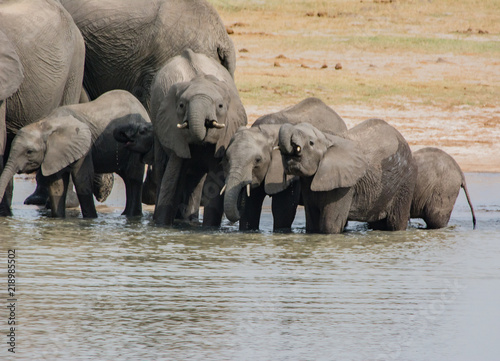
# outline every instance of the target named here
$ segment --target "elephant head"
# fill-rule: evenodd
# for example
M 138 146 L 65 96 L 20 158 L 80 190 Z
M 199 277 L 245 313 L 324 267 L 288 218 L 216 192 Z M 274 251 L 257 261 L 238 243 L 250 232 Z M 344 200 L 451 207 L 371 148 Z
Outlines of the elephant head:
M 286 124 L 282 125 L 279 131 L 279 146 L 282 157 L 283 165 L 286 173 L 304 177 L 313 177 L 311 185 L 311 191 L 327 191 L 339 188 L 352 187 L 365 175 L 367 168 L 367 163 L 363 154 L 354 141 L 337 136 L 323 133 L 308 123 L 302 123 L 297 125 Z
M 165 99 L 159 107 L 154 126 L 154 130 L 158 137 L 163 147 L 173 150 L 179 158 L 191 158 L 189 144 L 216 144 L 215 157 L 222 157 L 232 136 L 238 127 L 246 124 L 246 114 L 235 88 L 231 87 L 226 83 L 211 75 L 200 75 L 189 81 L 175 84 L 170 88 Z
M 21 128 L 12 143 L 9 159 L 0 177 L 0 194 L 4 193 L 5 189 L 9 182 L 16 173 L 30 173 L 40 168 L 44 176 L 49 176 L 59 171 L 87 154 L 91 147 L 91 133 L 88 126 L 71 116 L 63 116 L 54 118 L 49 117 Z
M 146 122 L 141 116 L 133 117 L 128 117 L 122 121 L 116 126 L 113 132 L 113 136 L 115 140 L 121 143 L 124 143 L 126 148 L 133 152 L 141 154 L 142 159 L 145 164 L 153 164 L 153 145 L 154 141 L 153 130 L 153 126 L 150 122 Z
M 244 191 L 246 188 L 246 196 L 250 196 L 251 189 L 259 186 L 263 183 L 267 194 L 271 195 L 280 192 L 288 186 L 294 177 L 288 176 L 284 182 L 283 179 L 284 171 L 279 150 L 275 148 L 277 141 L 280 124 L 266 124 L 252 127 L 248 129 L 243 127 L 238 130 L 233 136 L 226 152 L 225 162 L 226 184 L 226 189 L 224 197 L 224 211 L 227 218 L 232 222 L 237 222 L 240 218 L 240 211 L 238 208 L 240 198 L 245 196 Z

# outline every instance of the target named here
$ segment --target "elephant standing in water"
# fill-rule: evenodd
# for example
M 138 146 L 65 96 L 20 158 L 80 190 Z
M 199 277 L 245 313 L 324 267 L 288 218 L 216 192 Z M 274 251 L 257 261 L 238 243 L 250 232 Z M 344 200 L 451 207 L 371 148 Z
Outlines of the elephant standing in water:
M 239 221 L 239 230 L 253 230 L 259 228 L 260 217 L 263 201 L 266 195 L 272 196 L 272 208 L 274 223 L 274 230 L 289 230 L 295 217 L 297 207 L 300 197 L 300 185 L 297 177 L 287 176 L 286 182 L 282 182 L 284 170 L 279 149 L 274 149 L 278 143 L 278 134 L 280 126 L 285 123 L 297 124 L 301 122 L 311 123 L 321 130 L 328 131 L 334 134 L 343 134 L 347 132 L 347 128 L 343 120 L 337 113 L 318 98 L 307 98 L 295 105 L 275 113 L 265 115 L 257 119 L 249 129 L 241 128 L 235 133 L 227 150 L 225 162 L 226 182 L 226 188 L 224 196 L 224 210 L 227 218 L 233 222 Z
M 91 100 L 114 88 L 127 90 L 137 97 L 149 112 L 151 84 L 156 73 L 173 57 L 181 54 L 184 50 L 189 48 L 198 53 L 204 54 L 223 65 L 233 77 L 236 61 L 234 46 L 216 10 L 206 0 L 60 0 L 64 7 L 68 10 L 84 37 L 86 46 L 84 86 Z
M 157 175 L 157 195 L 154 219 L 157 224 L 171 225 L 179 210 L 185 219 L 189 219 L 198 213 L 202 186 L 204 197 L 203 201 L 204 207 L 203 226 L 220 226 L 223 212 L 223 197 L 219 194 L 224 184 L 224 175 L 221 162 L 231 138 L 237 129 L 247 123 L 246 113 L 231 74 L 220 63 L 204 55 L 188 50 L 170 60 L 156 76 L 152 87 L 151 108 L 151 118 L 155 135 L 154 150 L 154 170 Z
M 9 156 L 10 144 L 19 129 L 46 116 L 56 108 L 62 105 L 78 103 L 81 95 L 85 52 L 85 45 L 81 34 L 71 17 L 57 0 L 19 0 L 0 2 L 0 153 L 3 157 L 0 161 L 0 172 Z M 9 186 L 4 197 L 5 187 L 1 195 L 0 215 L 5 216 L 11 214 L 10 206 L 13 187 Z
M 380 119 L 369 119 L 349 130 L 346 138 L 324 133 L 307 123 L 295 125 L 287 124 L 282 125 L 279 132 L 279 144 L 286 174 L 299 175 L 306 216 L 306 232 L 337 233 L 342 232 L 348 220 L 367 222 L 374 228 L 389 230 L 405 230 L 410 216 L 410 205 L 415 185 L 417 168 L 406 140 L 396 129 Z
M 132 118 L 137 118 L 145 122 L 149 122 L 149 117 L 144 107 L 132 94 L 121 90 L 114 90 L 104 94 L 92 102 L 65 106 L 56 109 L 48 117 L 20 129 L 12 144 L 11 154 L 0 180 L 0 193 L 4 190 L 9 180 L 16 172 L 29 173 L 40 168 L 42 173 L 48 180 L 52 216 L 65 217 L 65 202 L 70 174 L 75 186 L 83 216 L 92 218 L 97 216 L 92 195 L 101 189 L 94 189 L 94 173 L 110 173 L 115 172 L 123 178 L 126 190 L 126 206 L 123 214 L 127 216 L 137 216 L 142 214 L 141 193 L 144 171 L 144 167 L 139 154 L 128 150 L 123 143 L 115 141 L 113 134 L 116 127 Z
M 449 154 L 437 148 L 427 147 L 412 153 L 418 168 L 418 173 L 411 208 L 411 218 L 422 218 L 429 229 L 434 229 L 446 227 L 449 221 L 456 200 L 461 187 L 463 188 L 472 214 L 473 226 L 475 229 L 476 221 L 474 210 L 471 202 L 464 175 L 458 164 Z

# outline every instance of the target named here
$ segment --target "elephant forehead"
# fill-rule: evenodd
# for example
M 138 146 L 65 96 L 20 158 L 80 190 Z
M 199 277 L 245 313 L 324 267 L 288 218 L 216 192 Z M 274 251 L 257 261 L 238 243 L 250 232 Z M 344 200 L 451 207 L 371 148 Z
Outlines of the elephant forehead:
M 217 99 L 221 99 L 222 95 L 220 89 L 217 85 L 212 82 L 204 81 L 199 81 L 197 82 L 192 82 L 182 94 L 182 98 L 188 99 L 194 97 L 198 95 L 204 95 L 208 96 L 214 100 Z

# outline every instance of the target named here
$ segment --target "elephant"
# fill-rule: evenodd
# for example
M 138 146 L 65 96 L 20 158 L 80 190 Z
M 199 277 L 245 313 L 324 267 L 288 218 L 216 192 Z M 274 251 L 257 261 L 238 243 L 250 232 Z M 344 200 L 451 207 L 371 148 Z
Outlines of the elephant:
M 59 0 L 69 12 L 83 35 L 86 45 L 84 87 L 91 100 L 110 90 L 121 89 L 129 91 L 141 101 L 148 111 L 152 81 L 156 73 L 172 58 L 182 53 L 185 49 L 189 48 L 198 53 L 203 53 L 224 66 L 233 77 L 236 65 L 236 58 L 234 46 L 220 17 L 214 7 L 204 0 Z
M 94 174 L 115 172 L 124 180 L 126 191 L 126 207 L 122 214 L 128 216 L 138 216 L 142 214 L 141 193 L 144 171 L 144 167 L 139 154 L 128 150 L 123 143 L 116 142 L 113 136 L 114 128 L 131 118 L 139 118 L 145 121 L 150 121 L 147 112 L 140 102 L 131 94 L 122 90 L 113 90 L 90 102 L 59 107 L 48 116 L 39 121 L 21 128 L 12 143 L 11 155 L 0 178 L 0 192 L 4 190 L 8 182 L 15 173 L 30 173 L 40 168 L 42 174 L 48 179 L 52 217 L 65 217 L 65 201 L 70 175 L 75 186 L 83 217 L 88 218 L 97 218 L 93 195 Z
M 446 227 L 449 221 L 456 200 L 461 187 L 463 188 L 472 213 L 473 229 L 476 225 L 476 219 L 473 207 L 470 198 L 464 175 L 457 162 L 448 154 L 442 150 L 432 147 L 425 147 L 413 153 L 413 157 L 418 167 L 418 173 L 412 201 L 410 214 L 411 218 L 422 218 L 425 222 L 428 229 L 436 229 Z
M 204 204 L 203 226 L 220 226 L 223 213 L 223 198 L 220 192 L 224 183 L 224 173 L 220 163 L 231 138 L 238 128 L 247 124 L 247 116 L 231 74 L 219 63 L 203 54 L 196 53 L 189 49 L 178 56 L 171 59 L 157 74 L 153 83 L 150 109 L 154 135 L 154 168 L 157 175 L 157 195 L 154 216 L 155 223 L 163 225 L 171 225 L 178 211 L 182 213 L 184 219 L 192 219 L 198 212 L 200 201 Z M 202 187 L 204 196 L 201 201 Z
M 288 176 L 286 182 L 282 183 L 284 170 L 279 149 L 273 149 L 277 146 L 279 129 L 283 123 L 297 124 L 301 122 L 307 122 L 315 125 L 318 129 L 331 132 L 335 134 L 343 134 L 347 132 L 347 128 L 343 120 L 337 113 L 318 98 L 312 97 L 303 100 L 297 104 L 277 112 L 265 115 L 257 119 L 249 129 L 241 127 L 233 136 L 226 152 L 225 162 L 226 174 L 226 185 L 224 197 L 224 211 L 227 218 L 232 222 L 239 221 L 239 231 L 258 230 L 263 201 L 266 195 L 272 196 L 273 230 L 285 231 L 290 229 L 295 216 L 300 197 L 300 185 L 297 177 Z
M 0 148 L 0 173 L 9 155 L 10 145 L 18 130 L 27 125 L 45 117 L 56 108 L 62 105 L 78 103 L 81 96 L 85 54 L 85 47 L 83 37 L 68 13 L 57 0 L 41 0 L 37 1 L 25 0 L 0 1 Z M 2 202 L 0 206 L 0 216 L 11 215 L 12 182 L 7 188 L 6 196 L 2 191 Z
M 285 173 L 299 176 L 306 217 L 306 231 L 316 233 L 341 233 L 348 220 L 367 222 L 375 229 L 392 230 L 405 230 L 409 221 L 411 201 L 415 185 L 417 168 L 408 144 L 401 134 L 393 127 L 382 119 L 369 119 L 348 130 L 346 137 L 326 133 L 305 122 L 297 125 L 283 124 L 279 131 L 279 145 Z

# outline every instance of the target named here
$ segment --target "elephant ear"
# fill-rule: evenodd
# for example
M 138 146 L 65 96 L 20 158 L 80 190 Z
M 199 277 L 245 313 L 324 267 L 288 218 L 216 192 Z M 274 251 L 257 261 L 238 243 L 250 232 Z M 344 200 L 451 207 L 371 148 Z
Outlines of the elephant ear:
M 23 72 L 23 67 L 14 46 L 8 38 L 5 33 L 0 30 L 0 100 L 6 99 L 16 92 L 24 79 Z
M 41 171 L 44 176 L 49 176 L 59 171 L 87 154 L 91 148 L 92 140 L 91 132 L 88 126 L 71 116 L 65 116 L 48 119 L 47 128 L 48 136 L 46 143 L 47 148 L 44 159 L 41 166 Z
M 226 117 L 225 126 L 221 131 L 223 132 L 216 143 L 215 157 L 219 158 L 223 157 L 233 135 L 241 127 L 247 125 L 247 115 L 236 88 L 229 85 L 221 81 L 218 81 L 219 86 L 225 90 L 223 90 L 228 95 L 230 100 Z
M 177 83 L 171 86 L 165 98 L 162 100 L 153 123 L 154 130 L 162 146 L 173 151 L 179 158 L 191 158 L 191 155 L 188 143 L 186 137 L 182 134 L 183 130 L 177 127 L 178 121 L 177 110 L 176 108 L 178 96 L 190 85 L 187 81 L 182 83 Z
M 367 169 L 367 165 L 364 154 L 353 141 L 337 137 L 333 137 L 333 144 L 328 148 L 320 162 L 316 173 L 311 184 L 311 191 L 329 191 L 337 188 L 352 187 L 365 175 Z
M 281 154 L 279 149 L 274 149 L 271 154 L 271 158 L 268 170 L 266 174 L 264 187 L 266 194 L 271 195 L 278 193 L 284 190 L 291 184 L 294 179 L 299 178 L 291 175 L 285 175 Z

